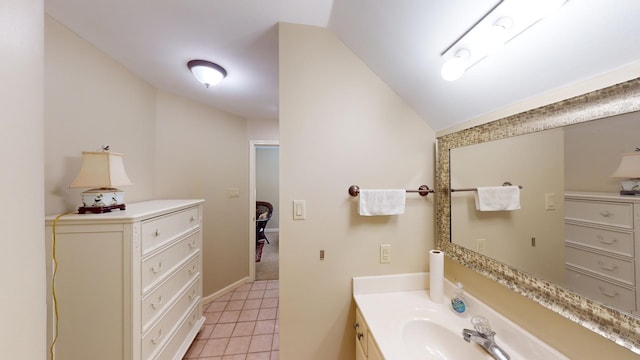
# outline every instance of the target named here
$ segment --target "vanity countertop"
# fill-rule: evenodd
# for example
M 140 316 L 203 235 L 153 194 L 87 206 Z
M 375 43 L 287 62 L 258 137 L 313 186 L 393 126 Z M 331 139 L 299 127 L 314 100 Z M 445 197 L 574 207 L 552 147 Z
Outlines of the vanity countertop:
M 417 273 L 353 278 L 353 297 L 360 311 L 383 355 L 387 360 L 402 359 L 416 359 L 415 344 L 411 345 L 407 339 L 407 328 L 421 321 L 438 324 L 434 327 L 443 331 L 431 331 L 429 336 L 425 336 L 419 359 L 469 358 L 469 351 L 475 351 L 472 358 L 485 359 L 493 359 L 476 344 L 467 344 L 462 337 L 462 330 L 466 328 L 473 329 L 470 319 L 475 315 L 482 315 L 488 319 L 492 329 L 496 332 L 495 341 L 514 359 L 567 359 L 567 358 L 469 294 L 465 292 L 468 311 L 461 315 L 452 310 L 449 302 L 454 290 L 454 284 L 445 279 L 445 300 L 440 304 L 432 303 L 428 293 L 429 273 Z M 425 355 L 425 347 L 430 352 L 440 352 L 437 356 Z

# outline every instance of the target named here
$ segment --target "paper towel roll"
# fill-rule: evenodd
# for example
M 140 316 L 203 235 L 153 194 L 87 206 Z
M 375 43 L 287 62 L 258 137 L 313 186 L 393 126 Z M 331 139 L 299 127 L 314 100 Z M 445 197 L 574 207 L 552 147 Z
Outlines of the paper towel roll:
M 436 303 L 442 303 L 444 299 L 444 252 L 440 250 L 431 250 L 429 254 L 429 279 L 430 277 L 429 291 L 431 300 Z

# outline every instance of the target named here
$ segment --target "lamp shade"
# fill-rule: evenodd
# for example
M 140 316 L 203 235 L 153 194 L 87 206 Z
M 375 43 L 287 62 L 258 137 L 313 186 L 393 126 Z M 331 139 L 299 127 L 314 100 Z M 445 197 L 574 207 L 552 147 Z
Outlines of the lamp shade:
M 114 188 L 119 186 L 132 185 L 132 183 L 125 171 L 123 161 L 123 154 L 106 151 L 101 152 L 83 152 L 83 162 L 79 173 L 70 185 L 69 188 Z
M 623 153 L 620 163 L 617 168 L 611 176 L 611 177 L 626 178 L 640 178 L 640 152 L 636 152 L 632 153 Z
M 215 86 L 219 83 L 226 77 L 227 73 L 225 69 L 219 65 L 209 61 L 203 60 L 192 60 L 187 63 L 188 67 L 196 79 L 197 80 L 208 88 L 211 86 Z

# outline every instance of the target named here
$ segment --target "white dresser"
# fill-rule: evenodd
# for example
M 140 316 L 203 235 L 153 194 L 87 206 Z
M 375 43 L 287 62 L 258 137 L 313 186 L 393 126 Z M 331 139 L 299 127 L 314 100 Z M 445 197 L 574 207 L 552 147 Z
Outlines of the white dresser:
M 102 214 L 66 214 L 56 222 L 55 251 L 58 267 L 55 277 L 55 292 L 58 305 L 58 336 L 55 348 L 55 359 L 64 360 L 86 359 L 99 360 L 111 360 L 182 359 L 204 321 L 201 305 L 202 291 L 202 200 L 155 200 L 128 204 L 126 210 Z M 54 216 L 46 217 L 46 233 L 48 284 L 48 338 L 50 343 L 55 332 L 55 314 L 53 306 L 51 283 L 53 268 L 52 253 Z
M 640 279 L 640 247 L 636 245 L 636 241 L 640 241 L 640 198 L 636 197 L 605 193 L 567 192 L 565 196 L 565 228 L 566 288 L 595 300 L 623 311 L 637 314 L 640 304 L 640 292 L 637 288 L 638 279 Z

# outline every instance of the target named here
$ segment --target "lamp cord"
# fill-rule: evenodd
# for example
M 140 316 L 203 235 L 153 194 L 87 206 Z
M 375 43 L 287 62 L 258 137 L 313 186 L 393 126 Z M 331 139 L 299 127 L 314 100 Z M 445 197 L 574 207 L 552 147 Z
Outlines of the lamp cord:
M 59 220 L 62 216 L 73 213 L 71 212 L 59 214 L 54 220 L 52 226 L 52 250 L 51 255 L 52 257 L 53 269 L 51 281 L 51 290 L 53 306 L 55 326 L 55 331 L 49 350 L 50 356 L 50 360 L 54 360 L 54 348 L 58 338 L 59 330 L 59 318 L 58 303 L 55 288 L 55 281 L 58 267 L 58 263 L 56 255 L 56 225 Z

